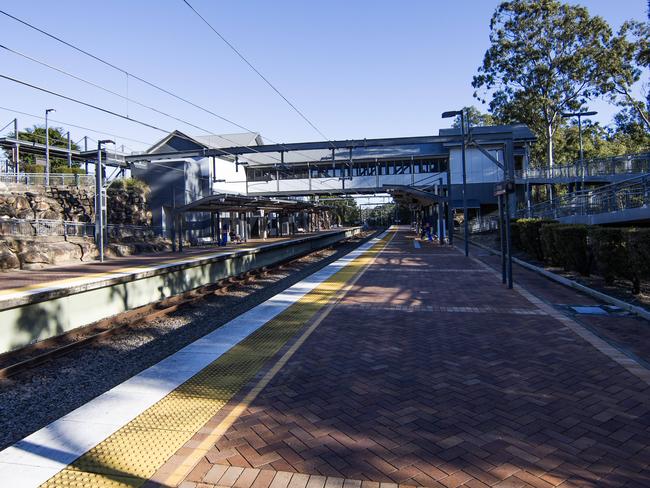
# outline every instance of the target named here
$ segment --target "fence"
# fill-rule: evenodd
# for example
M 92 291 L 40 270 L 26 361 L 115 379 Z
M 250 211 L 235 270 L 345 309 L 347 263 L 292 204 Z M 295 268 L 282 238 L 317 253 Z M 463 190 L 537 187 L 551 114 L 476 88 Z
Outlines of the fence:
M 469 233 L 477 233 L 488 232 L 498 230 L 499 226 L 499 217 L 494 215 L 489 216 L 476 218 L 469 221 L 468 223 Z
M 21 237 L 42 236 L 72 236 L 85 237 L 94 235 L 94 223 L 75 222 L 58 220 L 49 220 L 9 219 L 4 220 L 0 220 L 0 235 L 5 236 L 17 236 Z
M 579 215 L 591 215 L 641 207 L 650 205 L 650 173 L 646 175 L 607 185 L 594 190 L 573 192 L 533 206 L 529 209 L 521 209 L 517 212 L 519 217 L 551 218 L 555 219 L 565 217 Z
M 49 185 L 47 181 L 47 176 L 43 173 L 0 173 L 0 183 L 7 185 L 41 186 L 64 187 L 90 187 L 94 188 L 95 184 L 95 175 L 60 173 L 51 173 L 49 176 Z
M 579 161 L 566 165 L 549 168 L 530 168 L 526 170 L 517 170 L 515 173 L 516 178 L 523 179 L 531 179 L 538 178 L 543 179 L 566 178 L 574 179 L 585 177 L 606 176 L 618 174 L 641 174 L 650 172 L 650 153 L 635 154 L 604 158 L 589 159 L 584 161 L 584 169 Z
M 55 220 L 6 219 L 0 221 L 0 236 L 32 237 L 37 236 L 94 237 L 95 223 L 90 223 Z M 164 229 L 160 227 L 138 226 L 114 224 L 107 224 L 105 233 L 109 239 L 119 240 L 127 238 L 148 238 L 165 235 Z

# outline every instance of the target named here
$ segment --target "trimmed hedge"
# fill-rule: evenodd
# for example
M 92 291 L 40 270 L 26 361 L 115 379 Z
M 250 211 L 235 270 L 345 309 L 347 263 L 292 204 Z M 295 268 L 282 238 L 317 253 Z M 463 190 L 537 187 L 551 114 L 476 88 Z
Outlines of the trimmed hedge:
M 650 278 L 650 229 L 643 229 L 629 229 L 626 233 L 626 243 L 628 250 L 628 265 L 630 278 L 632 281 L 634 295 L 640 292 L 640 280 Z
M 554 238 L 555 247 L 559 255 L 559 263 L 566 270 L 574 270 L 585 276 L 589 276 L 592 260 L 587 238 L 588 234 L 588 227 L 585 225 L 558 225 L 552 227 Z
M 606 284 L 613 284 L 616 277 L 625 276 L 630 276 L 630 271 L 628 268 L 628 250 L 627 248 L 624 229 L 617 228 L 591 227 L 589 233 L 591 248 L 598 273 L 605 279 Z
M 521 250 L 538 260 L 542 261 L 544 257 L 541 241 L 540 232 L 543 225 L 551 223 L 556 223 L 556 221 L 539 219 L 520 219 L 517 221 L 518 233 L 518 238 L 521 245 Z
M 612 228 L 593 226 L 559 224 L 553 221 L 532 219 L 523 219 L 516 222 L 516 231 L 512 234 L 518 236 L 517 247 L 535 259 L 557 266 L 561 266 L 566 270 L 576 271 L 586 276 L 594 269 L 604 278 L 606 283 L 611 284 L 617 279 L 624 279 L 632 281 L 632 290 L 634 294 L 639 294 L 641 281 L 650 278 L 650 228 Z
M 555 223 L 543 224 L 540 229 L 540 237 L 542 249 L 543 260 L 555 266 L 560 266 L 562 265 L 560 249 L 558 247 L 558 242 L 556 238 L 556 229 L 563 224 Z

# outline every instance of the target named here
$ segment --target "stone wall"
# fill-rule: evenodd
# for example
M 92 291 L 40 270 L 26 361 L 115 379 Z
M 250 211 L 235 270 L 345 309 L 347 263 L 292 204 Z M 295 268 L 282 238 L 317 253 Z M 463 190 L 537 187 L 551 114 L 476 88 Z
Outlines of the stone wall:
M 94 191 L 86 188 L 35 188 L 23 191 L 0 188 L 0 270 L 21 269 L 38 269 L 53 265 L 95 259 L 99 254 L 91 237 L 37 236 L 31 235 L 32 223 L 20 224 L 20 235 L 16 236 L 16 219 L 32 221 L 39 220 L 68 221 L 86 223 L 94 223 Z M 125 186 L 122 182 L 107 189 L 107 209 L 108 223 L 139 226 L 151 226 L 152 215 L 147 202 L 148 188 L 139 186 Z M 106 256 L 122 256 L 147 252 L 158 252 L 171 249 L 170 243 L 154 235 L 152 231 L 130 230 L 126 232 L 113 232 L 114 236 L 108 241 Z
M 49 188 L 45 191 L 8 191 L 0 192 L 0 219 L 29 219 L 62 220 L 80 222 L 92 222 L 94 218 L 94 194 L 86 189 L 72 188 L 68 189 L 58 188 Z
M 147 203 L 148 189 L 139 187 L 125 188 L 111 186 L 108 188 L 107 195 L 108 202 L 107 206 L 108 218 L 108 223 L 113 224 L 118 224 L 144 226 L 150 226 L 152 223 L 152 213 Z
M 49 265 L 55 265 L 75 261 L 88 261 L 93 259 L 99 254 L 92 240 L 80 238 L 66 239 L 56 236 L 45 236 L 37 238 L 26 237 L 3 236 L 0 242 L 0 270 L 21 269 L 40 269 Z

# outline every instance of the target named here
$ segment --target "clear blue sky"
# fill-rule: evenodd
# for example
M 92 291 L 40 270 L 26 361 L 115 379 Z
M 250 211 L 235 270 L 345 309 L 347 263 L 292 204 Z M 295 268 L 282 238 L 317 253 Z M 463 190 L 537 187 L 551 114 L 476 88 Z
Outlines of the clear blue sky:
M 193 4 L 331 139 L 362 138 L 432 134 L 449 124 L 439 118 L 442 111 L 479 103 L 472 98 L 471 80 L 488 45 L 489 20 L 498 0 L 342 1 L 255 0 L 245 1 L 192 0 Z M 319 140 L 320 136 L 303 121 L 217 38 L 180 0 L 99 1 L 64 0 L 56 3 L 37 0 L 30 2 L 2 2 L 3 9 L 139 75 L 280 142 Z M 40 115 L 47 108 L 56 108 L 53 118 L 152 143 L 162 134 L 0 79 L 0 106 Z M 126 77 L 0 15 L 0 43 L 126 94 Z M 127 110 L 125 102 L 0 49 L 1 72 L 123 113 Z M 132 80 L 129 85 L 129 96 L 187 120 L 214 133 L 239 132 L 237 128 L 176 101 Z M 646 19 L 646 0 L 582 0 L 592 13 L 603 16 L 615 29 L 627 18 Z M 170 130 L 177 128 L 193 135 L 201 131 L 131 105 L 128 114 Z M 602 124 L 609 124 L 615 109 L 603 103 L 593 103 Z M 0 109 L 0 127 L 12 119 L 13 114 Z M 20 126 L 30 126 L 38 120 L 19 115 Z M 145 146 L 118 138 L 118 142 L 140 151 Z M 87 134 L 85 130 L 71 129 L 75 139 Z

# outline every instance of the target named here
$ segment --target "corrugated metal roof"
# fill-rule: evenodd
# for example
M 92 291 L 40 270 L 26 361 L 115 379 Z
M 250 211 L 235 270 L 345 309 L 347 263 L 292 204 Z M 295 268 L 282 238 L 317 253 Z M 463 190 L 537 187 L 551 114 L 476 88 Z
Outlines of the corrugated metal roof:
M 219 149 L 220 148 L 242 146 L 248 146 L 250 147 L 263 144 L 260 134 L 255 132 L 246 132 L 244 133 L 238 133 L 218 135 L 207 135 L 193 136 L 194 139 L 211 148 Z

